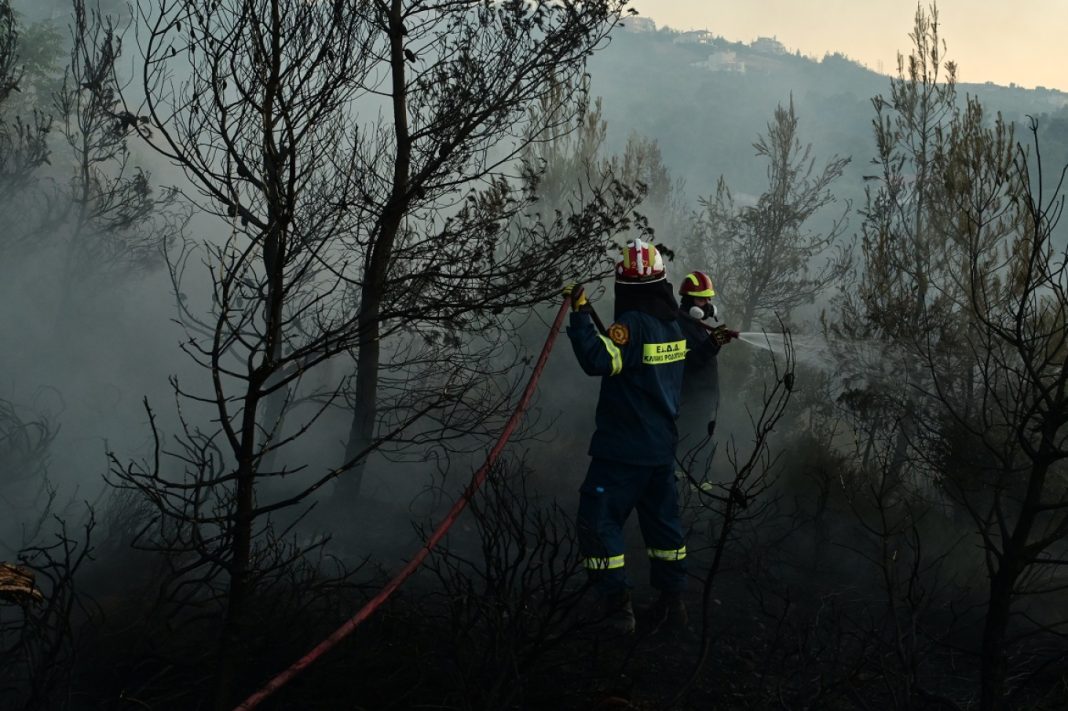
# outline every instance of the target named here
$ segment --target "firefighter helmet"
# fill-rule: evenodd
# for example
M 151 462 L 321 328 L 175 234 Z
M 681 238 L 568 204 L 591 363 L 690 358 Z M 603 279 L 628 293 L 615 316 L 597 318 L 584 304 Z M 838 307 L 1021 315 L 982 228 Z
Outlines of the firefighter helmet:
M 694 271 L 686 276 L 682 281 L 679 290 L 680 296 L 687 296 L 699 298 L 710 298 L 716 296 L 711 279 L 705 273 L 698 271 Z
M 640 284 L 658 282 L 666 279 L 666 272 L 662 256 L 654 245 L 645 243 L 639 239 L 635 239 L 624 247 L 621 261 L 616 264 L 616 282 L 627 284 Z

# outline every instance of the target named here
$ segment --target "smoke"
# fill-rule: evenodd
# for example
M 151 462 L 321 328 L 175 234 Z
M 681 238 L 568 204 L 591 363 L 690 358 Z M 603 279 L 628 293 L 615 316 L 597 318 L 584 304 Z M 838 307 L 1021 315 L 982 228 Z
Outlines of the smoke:
M 906 369 L 909 359 L 904 350 L 882 341 L 850 339 L 820 334 L 770 333 L 766 331 L 740 332 L 738 339 L 750 346 L 767 351 L 785 360 L 788 350 L 797 364 L 809 368 L 824 375 L 830 385 L 830 395 L 835 398 L 861 378 L 869 382 L 889 383 L 900 380 Z

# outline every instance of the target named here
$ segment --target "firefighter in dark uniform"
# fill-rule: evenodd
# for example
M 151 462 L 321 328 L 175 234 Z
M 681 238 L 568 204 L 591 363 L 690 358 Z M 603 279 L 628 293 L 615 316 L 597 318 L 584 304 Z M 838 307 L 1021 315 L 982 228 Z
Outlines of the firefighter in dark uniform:
M 685 452 L 701 445 L 705 438 L 711 438 L 715 429 L 720 397 L 719 393 L 718 356 L 720 349 L 736 334 L 721 325 L 714 328 L 707 327 L 701 322 L 718 321 L 718 313 L 712 299 L 716 294 L 711 280 L 704 272 L 696 271 L 687 275 L 680 284 L 680 324 L 687 343 L 687 352 L 684 375 L 684 389 L 680 404 L 679 414 L 681 451 Z
M 674 461 L 677 438 L 676 424 L 687 345 L 678 320 L 678 307 L 661 258 L 655 247 L 636 240 L 627 245 L 615 272 L 615 320 L 604 335 L 594 325 L 584 293 L 576 289 L 568 334 L 580 365 L 588 375 L 602 376 L 596 414 L 596 428 L 588 452 L 592 459 L 580 491 L 578 534 L 583 560 L 602 603 L 606 626 L 619 633 L 634 632 L 635 620 L 625 568 L 623 526 L 631 511 L 636 508 L 650 563 L 651 585 L 661 593 L 650 615 L 658 626 L 667 619 L 673 626 L 686 627 L 686 614 L 682 599 L 686 578 L 686 551 L 677 498 Z

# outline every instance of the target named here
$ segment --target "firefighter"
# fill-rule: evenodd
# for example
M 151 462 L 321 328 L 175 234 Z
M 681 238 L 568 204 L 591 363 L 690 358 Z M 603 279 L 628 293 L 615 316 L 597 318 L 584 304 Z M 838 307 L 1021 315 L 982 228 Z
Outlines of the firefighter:
M 680 324 L 687 341 L 687 352 L 684 375 L 684 390 L 680 405 L 679 421 L 682 434 L 683 449 L 696 447 L 703 437 L 711 438 L 714 433 L 719 404 L 719 382 L 717 357 L 722 345 L 728 343 L 735 334 L 722 325 L 709 330 L 702 321 L 718 321 L 717 310 L 712 300 L 716 293 L 711 280 L 704 272 L 695 271 L 685 276 L 680 285 Z
M 589 447 L 590 464 L 580 491 L 578 518 L 579 545 L 589 576 L 597 592 L 606 627 L 618 633 L 632 633 L 636 626 L 625 569 L 623 525 L 635 507 L 650 561 L 650 584 L 661 592 L 653 610 L 656 618 L 669 619 L 678 627 L 687 625 L 682 595 L 686 578 L 686 550 L 678 506 L 674 461 L 677 438 L 676 421 L 686 355 L 686 341 L 678 321 L 678 305 L 657 248 L 636 239 L 624 248 L 622 258 L 615 268 L 615 322 L 601 334 L 596 327 L 585 295 L 577 285 L 564 290 L 572 296 L 572 312 L 567 332 L 580 365 L 588 375 L 602 376 L 596 412 L 596 428 Z

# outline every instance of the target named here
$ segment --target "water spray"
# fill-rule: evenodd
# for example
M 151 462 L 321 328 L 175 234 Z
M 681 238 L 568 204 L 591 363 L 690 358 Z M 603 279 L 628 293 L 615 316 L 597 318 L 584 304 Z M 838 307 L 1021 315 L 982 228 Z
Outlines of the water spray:
M 829 334 L 786 334 L 762 331 L 739 332 L 737 339 L 755 347 L 780 355 L 786 355 L 788 342 L 794 362 L 832 375 L 836 381 L 842 381 L 841 363 L 844 358 L 858 374 L 863 373 L 864 377 L 891 380 L 903 372 L 907 363 L 907 356 L 891 344 L 874 340 L 863 340 L 836 338 Z
M 785 338 L 780 334 L 769 334 L 765 332 L 760 331 L 756 332 L 737 332 L 736 339 L 756 347 L 775 352 L 785 350 Z
M 780 355 L 785 355 L 789 346 L 794 362 L 804 364 L 820 370 L 831 372 L 837 368 L 831 345 L 827 338 L 820 335 L 786 335 L 782 333 L 771 333 L 763 331 L 738 332 L 736 339 L 755 347 Z
M 781 333 L 770 333 L 766 331 L 751 331 L 743 332 L 735 331 L 722 324 L 714 326 L 699 318 L 696 312 L 701 307 L 696 307 L 688 313 L 684 313 L 683 317 L 698 325 L 720 343 L 724 343 L 724 335 L 728 336 L 727 340 L 738 340 L 758 348 L 774 353 L 785 355 L 787 348 L 787 337 Z M 836 366 L 829 341 L 821 336 L 791 335 L 789 342 L 793 350 L 793 360 L 826 371 L 833 371 Z M 607 335 L 607 329 L 591 303 L 587 301 L 582 310 L 590 314 L 595 326 L 602 335 Z M 584 290 L 582 285 L 576 285 L 572 298 L 578 299 Z

